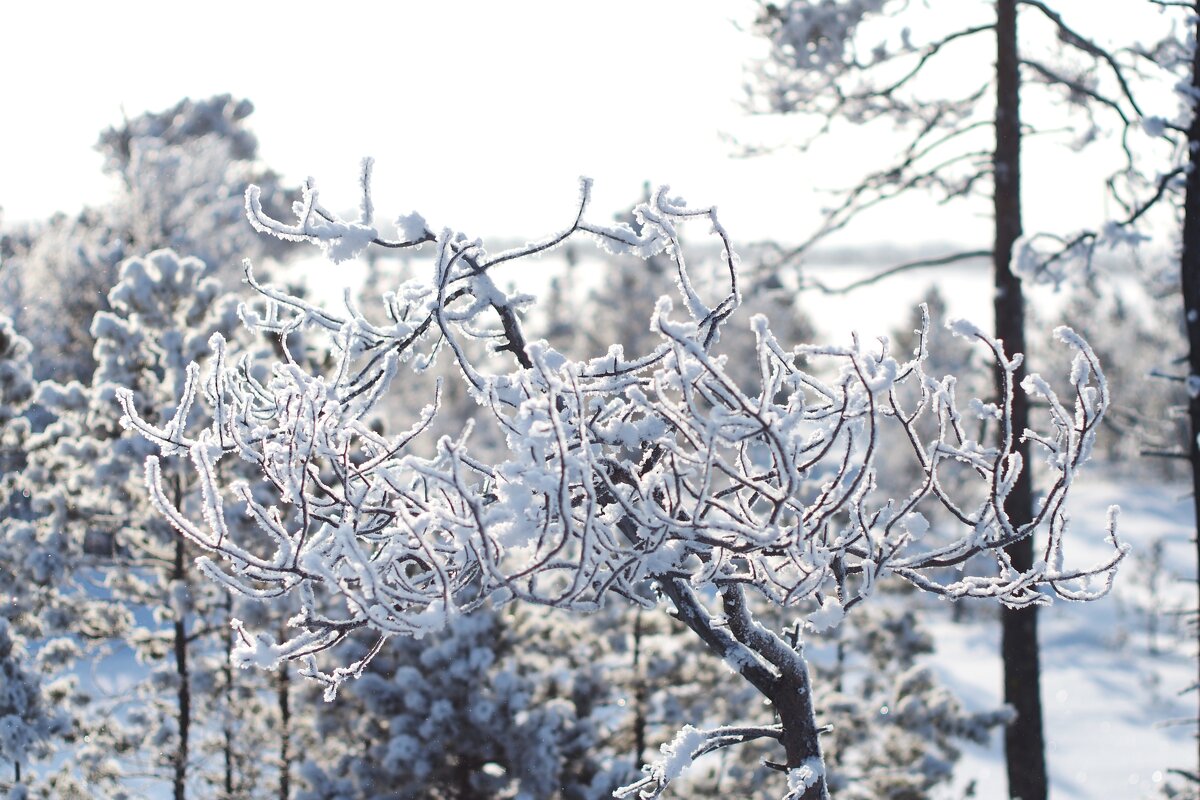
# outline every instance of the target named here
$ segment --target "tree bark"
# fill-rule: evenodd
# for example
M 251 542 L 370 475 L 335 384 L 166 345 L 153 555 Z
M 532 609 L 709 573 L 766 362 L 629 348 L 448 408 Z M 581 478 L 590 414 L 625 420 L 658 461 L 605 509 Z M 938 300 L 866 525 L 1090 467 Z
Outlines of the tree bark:
M 659 584 L 663 592 L 675 605 L 679 619 L 696 633 L 710 651 L 732 666 L 772 704 L 782 730 L 779 739 L 784 748 L 786 760 L 784 764 L 771 766 L 789 771 L 807 766 L 816 771 L 816 781 L 799 795 L 788 795 L 795 800 L 830 800 L 820 745 L 808 669 L 803 653 L 755 622 L 746 607 L 742 588 L 735 585 L 722 587 L 721 596 L 726 611 L 727 624 L 717 624 L 683 581 L 676 578 L 662 578 Z
M 226 704 L 223 735 L 223 755 L 224 765 L 223 786 L 226 798 L 233 798 L 235 788 L 234 781 L 235 765 L 233 709 L 236 701 L 235 697 L 234 676 L 232 660 L 233 635 L 225 635 L 225 657 L 222 667 L 223 677 L 225 681 L 225 698 Z M 225 615 L 227 619 L 232 618 L 232 594 L 227 594 L 225 600 Z
M 818 782 L 801 794 L 799 800 L 829 800 L 812 696 L 812 691 L 807 666 L 801 662 L 800 668 L 791 674 L 786 669 L 780 679 L 778 690 L 771 698 L 783 729 L 782 741 L 786 755 L 786 768 L 790 770 L 815 763 L 820 765 Z
M 178 681 L 177 702 L 179 737 L 177 750 L 174 759 L 174 774 L 173 787 L 175 800 L 185 800 L 188 761 L 189 757 L 189 738 L 191 718 L 190 677 L 187 655 L 188 645 L 185 617 L 179 613 L 174 621 L 174 651 Z M 185 574 L 184 541 L 181 536 L 175 539 L 174 566 L 171 577 L 176 581 L 182 581 Z
M 997 0 L 996 115 L 995 119 L 994 190 L 995 239 L 993 248 L 995 333 L 1009 354 L 1026 352 L 1024 329 L 1024 301 L 1020 279 L 1011 269 L 1014 244 L 1022 232 L 1020 164 L 1021 138 L 1019 105 L 1020 83 L 1017 31 L 1017 0 Z M 1015 710 L 1018 718 L 1007 728 L 1005 742 L 1009 796 L 1022 800 L 1046 800 L 1047 788 L 1040 690 L 1040 672 L 1036 607 L 1020 609 L 1002 608 L 1002 651 L 1005 699 Z M 1005 503 L 1005 510 L 1014 525 L 1025 524 L 1033 518 L 1033 501 L 1029 442 L 1014 442 L 1014 450 L 1020 453 L 1024 467 Z M 1028 570 L 1034 561 L 1033 541 L 1031 536 L 1006 548 L 1015 570 Z M 1012 400 L 1012 429 L 1017 438 L 1028 427 L 1029 407 L 1027 398 L 1018 387 Z M 1017 388 L 1025 375 L 1024 364 L 1011 376 Z M 997 368 L 997 393 L 1003 391 L 1004 370 Z
M 286 662 L 280 667 L 277 690 L 277 697 L 280 716 L 280 772 L 279 795 L 280 800 L 290 800 L 290 771 L 292 756 L 290 751 L 291 737 L 290 725 L 291 721 L 290 700 L 290 678 Z
M 1188 130 L 1189 162 L 1184 201 L 1184 211 L 1180 260 L 1181 283 L 1189 351 L 1188 357 L 1189 377 L 1200 375 L 1200 153 L 1196 150 L 1200 143 L 1200 113 L 1194 113 Z M 1197 568 L 1200 569 L 1200 440 L 1200 397 L 1192 392 L 1188 405 L 1190 432 L 1188 448 L 1189 459 L 1192 469 L 1193 499 L 1197 530 L 1196 545 Z M 1200 87 L 1200 47 L 1193 51 L 1192 88 Z M 1200 575 L 1197 579 L 1197 607 L 1200 614 Z M 1200 750 L 1197 754 L 1197 775 L 1200 775 Z M 1200 37 L 1200 20 L 1196 25 L 1196 34 Z M 1197 678 L 1200 682 L 1200 660 Z
M 648 698 L 648 692 L 640 661 L 641 643 L 643 634 L 642 623 L 642 610 L 639 606 L 635 612 L 632 655 L 634 722 L 634 762 L 633 766 L 635 771 L 640 768 L 646 745 L 646 735 L 647 721 L 645 708 Z
M 227 700 L 229 707 L 226 712 L 227 716 L 223 733 L 223 763 L 224 769 L 223 780 L 224 798 L 234 798 L 234 774 L 235 770 L 234 735 L 232 720 L 228 718 L 232 713 L 232 705 L 234 701 L 232 687 L 232 672 L 229 666 L 227 652 L 227 658 L 224 670 L 227 682 L 226 687 Z

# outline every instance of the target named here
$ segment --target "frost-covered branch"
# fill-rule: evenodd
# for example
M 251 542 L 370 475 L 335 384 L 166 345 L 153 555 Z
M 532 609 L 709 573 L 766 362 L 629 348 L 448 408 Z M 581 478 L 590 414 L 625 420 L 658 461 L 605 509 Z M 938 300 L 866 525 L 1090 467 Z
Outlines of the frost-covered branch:
M 588 612 L 615 598 L 652 606 L 648 587 L 657 587 L 692 631 L 777 706 L 788 770 L 797 773 L 817 751 L 806 666 L 797 644 L 761 627 L 747 611 L 745 592 L 805 610 L 811 630 L 832 627 L 888 574 L 943 597 L 990 597 L 1013 606 L 1050 602 L 1046 589 L 1073 600 L 1103 595 L 1125 550 L 1110 526 L 1111 558 L 1085 569 L 1065 564 L 1066 496 L 1089 452 L 1109 400 L 1100 367 L 1088 345 L 1067 328 L 1057 334 L 1074 356 L 1066 401 L 1040 376 L 1013 386 L 1020 358 L 968 323 L 955 323 L 954 332 L 978 343 L 1008 380 L 998 401 L 960 406 L 953 377 L 925 373 L 927 322 L 914 357 L 897 358 L 885 343 L 784 347 L 761 315 L 753 317 L 755 380 L 736 381 L 720 348 L 720 333 L 739 305 L 735 255 L 713 209 L 693 210 L 661 190 L 635 211 L 642 230 L 585 222 L 588 182 L 568 229 L 517 251 L 490 257 L 482 243 L 448 230 L 438 233 L 427 279 L 408 282 L 383 296 L 387 322 L 371 322 L 351 303 L 338 315 L 255 281 L 262 305 L 241 309 L 245 322 L 281 337 L 285 357 L 268 368 L 226 355 L 224 339 L 214 335 L 207 376 L 190 371 L 179 407 L 208 406 L 210 425 L 188 432 L 183 411 L 165 425 L 143 418 L 127 392 L 121 396 L 127 426 L 160 445 L 161 456 L 148 459 L 145 473 L 153 503 L 182 535 L 211 554 L 200 567 L 228 589 L 254 599 L 293 594 L 301 609 L 285 642 L 238 626 L 240 662 L 270 668 L 289 658 L 330 688 L 360 673 L 366 661 L 326 670 L 345 638 L 364 630 L 376 637 L 375 653 L 387 637 L 436 635 L 454 615 L 513 600 Z M 676 261 L 678 301 L 661 297 L 648 324 L 658 341 L 644 352 L 625 353 L 621 347 L 578 361 L 524 335 L 518 311 L 533 299 L 500 290 L 489 268 L 537 253 L 584 233 L 608 250 L 643 257 L 665 251 Z M 464 388 L 506 437 L 503 455 L 485 460 L 472 454 L 467 431 L 420 453 L 414 446 L 438 413 L 436 390 L 403 432 L 389 435 L 372 422 L 392 381 L 427 369 L 439 350 L 451 353 Z M 706 299 L 694 281 L 676 229 L 696 217 L 707 221 L 723 245 L 724 296 Z M 1010 521 L 1003 502 L 1024 465 L 1013 449 L 1022 437 L 1041 449 L 1053 477 L 1039 513 L 1028 523 Z M 277 236 L 309 238 L 332 255 L 370 238 L 347 222 L 311 223 L 316 197 L 307 189 L 296 225 L 272 222 L 250 204 L 258 225 Z M 683 760 L 767 732 L 740 728 L 698 733 L 635 790 L 654 797 Z M 911 452 L 908 493 L 892 498 L 879 489 L 881 436 L 898 429 Z M 191 518 L 162 486 L 162 462 L 187 453 L 203 518 Z M 326 332 L 333 347 L 329 374 L 313 374 L 289 351 L 290 336 L 306 329 Z M 1051 419 L 1045 430 L 1012 430 L 1012 397 L 1020 390 L 1045 400 Z M 1003 548 L 1040 532 L 1046 535 L 1045 558 L 1026 571 L 1014 568 Z M 222 485 L 219 464 L 234 455 L 257 466 L 263 483 Z M 994 420 L 1004 434 L 996 446 L 970 439 L 963 417 L 972 414 Z M 976 482 L 966 497 L 952 496 L 941 477 L 955 463 L 967 465 Z M 989 558 L 994 568 L 946 580 L 944 566 L 963 565 L 975 555 Z M 937 506 L 949 511 L 958 528 L 929 535 L 925 514 Z M 257 526 L 258 536 L 238 536 L 226 517 L 234 508 Z M 814 782 L 795 797 L 819 797 L 824 772 L 813 767 Z M 723 601 L 723 620 L 705 607 L 714 592 Z M 493 356 L 480 358 L 471 340 L 492 344 Z
M 684 772 L 696 759 L 722 748 L 740 744 L 760 738 L 780 738 L 781 732 L 775 727 L 729 726 L 708 730 L 699 730 L 689 725 L 681 729 L 672 741 L 661 746 L 662 757 L 642 769 L 647 775 L 637 782 L 622 788 L 613 795 L 617 798 L 637 798 L 641 800 L 651 800 L 660 797 L 670 782 Z
M 1187 173 L 1184 167 L 1177 167 L 1157 177 L 1152 193 L 1127 209 L 1125 218 L 1114 219 L 1099 229 L 1082 230 L 1069 237 L 1046 234 L 1025 237 L 1021 242 L 1014 260 L 1014 269 L 1024 276 L 1036 281 L 1060 284 L 1070 275 L 1073 268 L 1081 264 L 1085 273 L 1090 273 L 1096 253 L 1102 249 L 1114 249 L 1123 245 L 1137 245 L 1149 239 L 1137 227 L 1144 217 L 1161 203 L 1169 202 Z

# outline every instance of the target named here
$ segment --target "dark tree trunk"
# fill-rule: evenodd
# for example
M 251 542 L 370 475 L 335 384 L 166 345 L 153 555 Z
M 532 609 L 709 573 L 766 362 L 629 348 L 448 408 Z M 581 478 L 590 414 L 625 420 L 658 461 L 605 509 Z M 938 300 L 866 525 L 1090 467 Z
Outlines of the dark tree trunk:
M 1200 375 L 1200 155 L 1197 151 L 1197 145 L 1200 141 L 1200 113 L 1194 113 L 1188 132 L 1190 170 L 1187 174 L 1180 262 L 1182 291 L 1189 350 L 1188 362 L 1190 376 Z M 1196 440 L 1200 432 L 1200 396 L 1191 395 L 1188 406 L 1191 435 L 1189 437 L 1188 452 L 1192 469 L 1193 499 L 1197 529 L 1197 567 L 1200 568 L 1200 443 Z M 1200 87 L 1200 47 L 1193 54 L 1192 87 Z M 1197 773 L 1200 777 L 1200 752 L 1198 752 Z M 1197 35 L 1200 36 L 1200 23 L 1197 23 Z M 1200 593 L 1200 576 L 1196 587 Z M 1198 613 L 1200 613 L 1200 595 L 1198 597 Z
M 234 746 L 234 725 L 233 718 L 235 702 L 236 703 L 232 659 L 233 639 L 232 635 L 225 635 L 225 657 L 222 670 L 225 683 L 226 707 L 225 725 L 223 733 L 224 785 L 225 797 L 234 798 L 235 751 Z M 232 618 L 232 595 L 227 594 L 225 600 L 225 615 L 227 619 Z
M 633 638 L 632 658 L 634 705 L 634 770 L 639 769 L 643 762 L 642 760 L 646 745 L 646 730 L 647 726 L 646 707 L 648 696 L 648 690 L 643 675 L 640 661 L 641 647 L 641 642 L 643 634 L 642 623 L 642 610 L 639 606 L 635 612 Z
M 1014 244 L 1022 232 L 1020 165 L 1021 137 L 1019 106 L 1020 84 L 1017 30 L 1017 0 L 997 0 L 996 124 L 996 148 L 993 162 L 995 190 L 994 296 L 995 332 L 1009 354 L 1026 352 L 1024 329 L 1024 302 L 1020 280 L 1010 269 Z M 1002 647 L 1005 699 L 1015 710 L 1018 718 L 1006 730 L 1006 761 L 1010 797 L 1022 800 L 1046 800 L 1047 789 L 1040 692 L 1040 674 L 1036 608 L 1002 609 Z M 1020 453 L 1025 467 L 1005 502 L 1005 510 L 1015 526 L 1027 523 L 1033 514 L 1030 449 L 1027 442 L 1014 442 L 1014 450 Z M 1012 405 L 1012 427 L 1016 438 L 1028 427 L 1029 401 L 1019 387 L 1026 371 L 1023 364 L 1012 377 L 1015 384 Z M 1011 544 L 1007 551 L 1015 569 L 1026 570 L 1033 566 L 1033 537 Z M 997 392 L 1003 391 L 1004 372 L 997 369 Z
M 787 759 L 784 765 L 789 770 L 801 767 L 814 760 L 823 764 L 812 696 L 812 690 L 807 669 L 803 668 L 793 672 L 785 669 L 779 680 L 778 690 L 771 698 L 783 729 L 782 741 Z M 801 795 L 799 800 L 828 800 L 829 796 L 823 774 L 815 785 Z
M 174 759 L 174 776 L 173 787 L 175 800 L 185 800 L 188 761 L 189 757 L 189 738 L 191 715 L 190 678 L 187 656 L 188 644 L 185 617 L 179 613 L 174 622 L 174 651 L 178 681 L 177 702 L 179 737 L 177 750 Z M 183 537 L 177 537 L 175 541 L 174 565 L 172 577 L 175 581 L 182 581 L 185 575 L 184 542 Z
M 663 578 L 658 585 L 675 606 L 678 618 L 696 633 L 709 650 L 729 664 L 738 664 L 738 673 L 770 701 L 782 730 L 779 739 L 785 751 L 785 763 L 768 765 L 788 772 L 809 765 L 817 774 L 817 780 L 794 800 L 829 800 L 825 771 L 808 670 L 802 651 L 754 622 L 746 606 L 742 587 L 734 585 L 723 587 L 721 593 L 727 620 L 723 625 L 715 622 L 684 582 L 676 578 Z M 734 651 L 741 646 L 755 654 L 753 659 L 736 657 Z
M 235 771 L 234 736 L 232 723 L 227 721 L 223 734 L 223 751 L 224 769 L 223 780 L 224 798 L 234 798 L 234 775 Z M 232 704 L 233 699 L 231 690 L 227 690 L 228 698 Z M 226 668 L 226 676 L 230 677 L 230 670 Z M 232 713 L 231 709 L 228 713 Z
M 292 757 L 290 750 L 290 724 L 291 720 L 290 703 L 290 676 L 285 662 L 280 668 L 278 681 L 277 694 L 278 705 L 280 714 L 280 772 L 279 795 L 280 800 L 290 800 L 290 770 Z

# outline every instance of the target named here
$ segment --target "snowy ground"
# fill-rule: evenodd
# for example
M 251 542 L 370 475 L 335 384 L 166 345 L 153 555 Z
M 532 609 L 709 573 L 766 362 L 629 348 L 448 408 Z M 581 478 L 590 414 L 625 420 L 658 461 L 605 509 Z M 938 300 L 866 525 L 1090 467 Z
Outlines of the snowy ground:
M 1074 487 L 1073 524 L 1076 557 L 1090 563 L 1102 558 L 1105 509 L 1110 502 L 1121 505 L 1120 536 L 1135 546 L 1108 598 L 1092 603 L 1058 603 L 1041 613 L 1043 700 L 1053 800 L 1154 797 L 1168 767 L 1194 768 L 1196 753 L 1192 727 L 1179 722 L 1196 716 L 1195 694 L 1179 695 L 1195 681 L 1195 649 L 1181 630 L 1180 609 L 1194 607 L 1195 554 L 1191 544 L 1192 512 L 1184 487 L 1104 477 L 1093 471 Z M 969 706 L 982 709 L 995 706 L 1001 687 L 998 625 L 958 624 L 943 619 L 932 624 L 937 645 L 936 666 L 941 676 Z M 967 747 L 957 772 L 960 788 L 974 779 L 980 800 L 1003 800 L 1006 796 L 1001 736 L 996 734 L 990 747 Z M 1166 547 L 1159 600 L 1150 597 L 1154 578 L 1149 557 L 1153 541 L 1162 536 Z M 1151 613 L 1156 613 L 1158 655 L 1151 653 Z

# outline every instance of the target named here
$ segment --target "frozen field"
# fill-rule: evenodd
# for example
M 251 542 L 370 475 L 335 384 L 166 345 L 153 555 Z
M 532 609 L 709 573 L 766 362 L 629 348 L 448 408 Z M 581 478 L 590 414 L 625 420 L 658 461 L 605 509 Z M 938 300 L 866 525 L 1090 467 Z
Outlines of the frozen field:
M 1095 603 L 1058 602 L 1041 613 L 1041 627 L 1045 729 L 1053 799 L 1153 798 L 1169 767 L 1194 768 L 1196 753 L 1194 737 L 1195 694 L 1180 694 L 1195 681 L 1195 646 L 1182 629 L 1179 610 L 1194 608 L 1195 555 L 1191 545 L 1192 513 L 1184 487 L 1114 480 L 1094 471 L 1076 485 L 1073 507 L 1074 556 L 1090 563 L 1101 558 L 1107 546 L 1102 542 L 1106 508 L 1111 502 L 1121 505 L 1120 536 L 1134 547 L 1109 596 Z M 1001 685 L 998 625 L 933 623 L 937 649 L 935 668 L 965 702 L 982 709 L 996 703 Z M 1005 800 L 1002 740 L 997 733 L 988 748 L 968 746 L 958 769 L 958 786 L 976 781 L 976 796 L 984 800 Z M 1160 573 L 1156 576 L 1151 556 L 1155 540 L 1165 543 Z M 1150 596 L 1157 580 L 1159 597 Z

